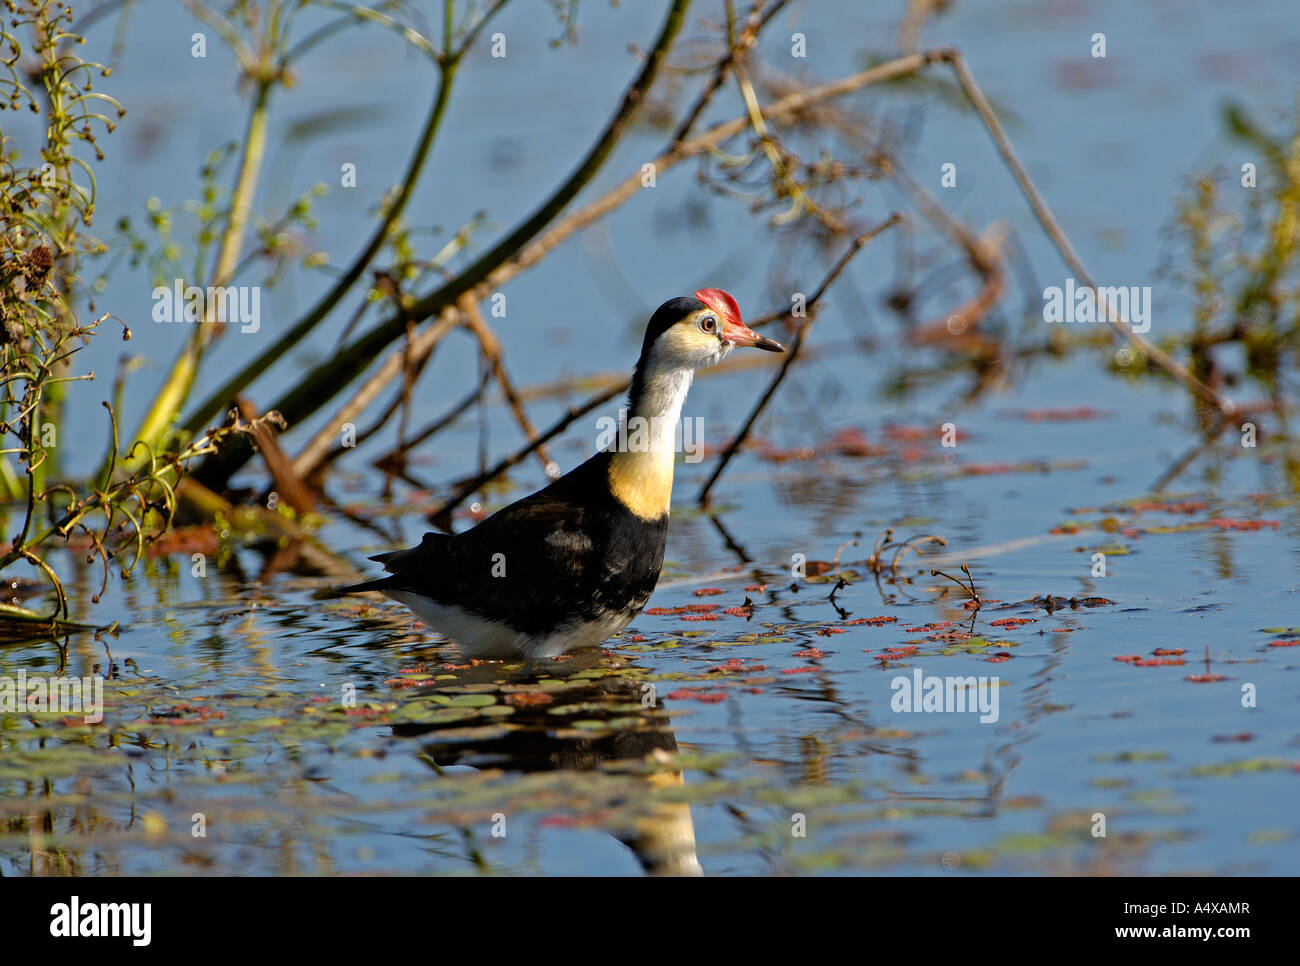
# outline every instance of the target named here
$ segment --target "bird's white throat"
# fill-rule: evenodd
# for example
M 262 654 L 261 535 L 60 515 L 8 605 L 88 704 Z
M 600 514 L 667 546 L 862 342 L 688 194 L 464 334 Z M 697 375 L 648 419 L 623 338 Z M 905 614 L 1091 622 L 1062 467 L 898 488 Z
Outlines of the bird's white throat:
M 640 449 L 646 452 L 660 454 L 665 453 L 672 454 L 676 447 L 676 434 L 685 400 L 692 384 L 694 373 L 693 369 L 675 369 L 659 374 L 650 373 L 642 384 L 640 398 L 632 400 L 625 419 L 625 435 L 639 434 L 645 441 L 644 445 L 629 444 L 629 449 Z
M 685 367 L 657 367 L 652 356 L 645 372 L 637 382 L 637 395 L 633 398 L 614 444 L 609 473 L 612 494 L 640 518 L 654 520 L 666 515 L 669 509 L 676 447 L 676 434 L 683 406 L 693 380 L 694 369 Z

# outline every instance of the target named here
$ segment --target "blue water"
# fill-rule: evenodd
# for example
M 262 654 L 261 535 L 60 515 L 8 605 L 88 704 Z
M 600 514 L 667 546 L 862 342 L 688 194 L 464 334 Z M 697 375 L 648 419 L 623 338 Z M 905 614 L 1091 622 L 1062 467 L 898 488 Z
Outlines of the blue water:
M 28 771 L 0 772 L 7 815 L 29 815 L 33 798 L 48 797 L 61 866 L 43 864 L 23 830 L 0 835 L 3 871 L 288 873 L 381 872 L 639 873 L 637 859 L 615 836 L 675 794 L 688 803 L 700 863 L 707 874 L 870 872 L 921 874 L 1294 874 L 1300 867 L 1300 832 L 1293 805 L 1300 776 L 1300 648 L 1268 647 L 1295 624 L 1297 508 L 1271 451 L 1228 449 L 1179 478 L 1168 496 L 1207 504 L 1191 515 L 1128 508 L 1192 442 L 1180 393 L 1106 373 L 1104 348 L 1031 364 L 1004 390 L 962 403 L 963 376 L 899 399 L 882 390 L 899 368 L 928 361 L 898 339 L 899 323 L 883 304 L 895 282 L 900 246 L 939 251 L 940 240 L 914 221 L 864 250 L 826 300 L 809 353 L 755 431 L 776 447 L 819 446 L 818 459 L 772 462 L 752 451 L 735 460 L 715 494 L 742 561 L 692 501 L 713 463 L 680 464 L 665 578 L 650 607 L 756 603 L 752 622 L 643 615 L 601 655 L 574 659 L 630 702 L 651 680 L 668 714 L 633 725 L 674 739 L 685 783 L 677 793 L 643 788 L 601 753 L 574 767 L 571 728 L 538 726 L 527 753 L 503 754 L 484 715 L 435 742 L 392 725 L 413 692 L 392 685 L 403 669 L 448 675 L 417 693 L 491 693 L 500 669 L 465 668 L 398 607 L 365 610 L 312 599 L 325 577 L 258 576 L 265 557 L 244 547 L 199 580 L 181 555 L 153 561 L 91 609 L 87 578 L 77 583 L 83 614 L 126 627 L 109 645 L 120 674 L 103 730 L 30 735 L 20 718 L 0 715 L 0 766 L 42 746 Z M 1300 37 L 1289 3 L 1060 3 L 961 5 L 926 30 L 926 45 L 958 44 L 1066 231 L 1100 283 L 1153 287 L 1153 339 L 1188 325 L 1188 297 L 1160 273 L 1174 199 L 1194 171 L 1258 160 L 1223 136 L 1217 112 L 1231 98 L 1277 128 L 1292 117 Z M 631 366 L 648 312 L 666 298 L 712 284 L 735 293 L 748 316 L 785 306 L 790 289 L 811 290 L 838 252 L 773 233 L 743 205 L 700 192 L 691 161 L 510 283 L 500 332 L 511 372 L 522 386 Z M 480 210 L 489 220 L 477 252 L 518 221 L 576 164 L 639 62 L 626 45 L 647 46 L 658 27 L 659 5 L 583 6 L 577 46 L 549 46 L 560 29 L 541 5 L 514 4 L 493 25 L 509 39 L 506 59 L 472 53 L 408 216 L 430 255 Z M 258 209 L 272 216 L 317 180 L 329 185 L 304 244 L 344 266 L 369 231 L 371 208 L 404 167 L 436 73 L 390 34 L 371 28 L 344 31 L 304 62 L 294 89 L 279 93 Z M 130 109 L 98 171 L 100 232 L 156 196 L 167 207 L 193 196 L 203 156 L 241 131 L 246 105 L 214 37 L 204 61 L 188 54 L 193 24 L 178 3 L 131 6 L 124 50 L 106 87 Z M 1027 256 L 1032 287 L 1018 273 L 1002 310 L 1013 326 L 1041 339 L 1040 289 L 1067 276 L 974 115 L 906 92 L 864 91 L 844 103 L 866 118 L 909 126 L 902 164 L 974 230 L 1007 221 Z M 797 3 L 777 18 L 760 51 L 772 75 L 809 83 L 846 74 L 895 47 L 897 5 Z M 186 331 L 150 323 L 150 273 L 118 269 L 97 302 L 129 323 L 146 366 L 130 380 L 123 422 L 134 426 Z M 893 677 L 924 674 L 999 676 L 1000 718 L 891 712 Z M 293 272 L 264 295 L 262 331 L 227 334 L 206 361 L 200 392 L 274 339 L 329 283 L 316 274 Z M 773 369 L 737 368 L 698 379 L 687 408 L 716 448 L 737 428 Z M 440 413 L 467 392 L 476 364 L 469 339 L 448 337 L 415 389 L 413 426 Z M 472 413 L 412 457 L 412 472 L 434 484 L 464 476 L 478 460 L 479 414 Z M 942 534 L 948 547 L 903 567 L 911 583 L 877 585 L 861 565 L 879 531 Z M 1003 662 L 904 627 L 971 619 L 954 584 L 928 573 L 965 563 L 987 599 L 974 631 Z M 791 555 L 826 561 L 859 533 L 840 561 L 863 577 L 836 595 L 851 617 L 897 616 L 896 625 L 843 624 L 819 582 L 792 591 Z M 71 453 L 97 454 L 104 438 L 99 396 L 123 346 L 104 337 L 87 351 L 101 377 L 62 438 Z M 261 406 L 332 350 L 360 295 L 249 392 Z M 366 513 L 383 508 L 370 462 L 391 434 L 343 461 L 330 490 Z M 581 203 L 660 152 L 667 130 L 636 126 Z M 320 543 L 358 567 L 388 541 L 338 518 L 319 530 Z M 579 422 L 550 449 L 565 470 L 589 454 L 607 408 Z M 865 228 L 906 204 L 888 182 L 864 183 L 853 219 Z M 0 651 L 4 668 L 54 669 L 58 650 L 39 642 Z M 827 454 L 828 440 L 854 426 L 885 453 L 864 459 Z M 497 400 L 484 413 L 493 459 L 520 438 Z M 228 716 L 181 727 L 155 712 L 198 699 Z M 1047 406 L 1104 410 L 1104 419 L 1030 422 L 1012 413 Z M 973 289 L 925 290 L 919 317 L 941 319 Z M 1258 531 L 1148 529 L 1221 518 L 1277 521 Z M 86 673 L 106 657 L 90 635 L 72 637 L 68 666 Z M 525 494 L 544 480 L 536 461 L 522 464 L 493 503 Z M 348 683 L 379 709 L 373 723 L 338 711 L 337 694 Z M 1023 602 L 1041 595 L 1106 598 L 1113 603 L 1048 612 Z M 708 54 L 699 8 L 674 59 L 694 62 Z M 1114 658 L 1181 648 L 1186 665 L 1140 667 Z M 583 392 L 532 401 L 529 415 L 544 426 Z M 926 432 L 914 460 L 886 438 L 890 423 Z M 349 122 L 295 141 L 293 125 L 338 112 Z M 426 526 L 413 512 L 377 520 L 411 542 Z M 1033 463 L 1050 468 L 967 476 L 972 465 Z M 1116 530 L 1053 534 L 1062 524 L 1111 518 Z M 637 711 L 586 712 L 616 735 Z M 720 121 L 740 110 L 733 90 L 705 118 Z M 880 668 L 881 649 L 912 643 L 921 648 Z M 726 696 L 715 703 L 667 695 L 691 687 Z M 945 421 L 963 433 L 954 451 L 937 444 Z M 807 35 L 808 59 L 788 56 L 792 32 Z M 291 453 L 329 416 L 288 434 Z M 194 812 L 210 816 L 207 839 L 188 834 Z M 1107 577 L 1092 577 L 1091 554 L 1107 547 Z M 343 163 L 357 164 L 358 188 L 338 186 Z M 940 166 L 957 164 L 958 187 L 940 188 Z M 1095 32 L 1107 34 L 1107 58 L 1088 56 Z M 764 671 L 709 670 L 735 657 Z M 397 490 L 414 512 L 434 498 Z M 101 22 L 89 41 L 107 44 L 113 24 Z M 990 626 L 1006 616 L 1035 620 L 1017 628 Z M 806 817 L 807 837 L 790 834 L 794 814 Z M 49 747 L 95 751 L 63 760 Z M 511 830 L 492 837 L 498 811 Z

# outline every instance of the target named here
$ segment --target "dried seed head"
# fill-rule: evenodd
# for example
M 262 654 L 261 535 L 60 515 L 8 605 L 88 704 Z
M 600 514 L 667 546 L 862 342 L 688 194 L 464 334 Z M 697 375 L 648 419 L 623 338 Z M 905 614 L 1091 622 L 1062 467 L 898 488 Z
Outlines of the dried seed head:
M 30 287 L 34 289 L 40 288 L 44 283 L 53 265 L 54 259 L 51 251 L 46 245 L 39 245 L 26 254 L 24 261 L 23 273 Z

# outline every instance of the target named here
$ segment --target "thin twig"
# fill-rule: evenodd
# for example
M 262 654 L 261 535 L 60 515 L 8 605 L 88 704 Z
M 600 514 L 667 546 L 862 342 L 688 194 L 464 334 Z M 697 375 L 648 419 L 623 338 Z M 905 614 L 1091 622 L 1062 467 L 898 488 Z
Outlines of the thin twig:
M 966 575 L 969 581 L 969 585 L 957 578 L 940 570 L 935 569 L 930 571 L 931 576 L 942 576 L 953 582 L 969 595 L 969 599 L 975 601 L 978 607 L 982 602 L 976 591 L 973 578 L 966 563 L 961 563 L 961 569 Z
M 496 380 L 523 434 L 530 442 L 536 438 L 536 430 L 528 416 L 504 365 L 500 340 L 484 319 L 477 303 L 467 296 L 460 300 L 459 306 L 467 327 L 475 336 L 479 343 L 480 351 L 489 364 L 492 377 Z M 550 458 L 545 446 L 539 445 L 536 450 L 544 472 L 549 468 Z
M 372 461 L 372 465 L 379 468 L 395 465 L 395 461 L 404 460 L 407 452 L 452 423 L 477 402 L 490 383 L 491 373 L 486 371 L 480 378 L 476 388 L 451 407 L 448 411 L 434 420 L 410 438 L 404 440 L 401 446 L 397 447 Z M 363 434 L 358 435 L 358 444 L 379 429 L 382 424 L 377 422 Z M 340 447 L 331 453 L 330 462 L 345 450 Z
M 734 62 L 755 45 L 758 35 L 766 25 L 790 0 L 776 0 L 760 13 L 761 4 L 757 4 L 747 19 L 739 37 L 730 41 L 727 54 L 718 61 L 708 84 L 675 130 L 669 142 L 669 147 L 685 140 L 709 103 L 723 84 Z
M 599 406 L 626 391 L 628 383 L 624 382 L 595 395 L 582 404 L 570 407 L 560 419 L 527 444 L 484 471 L 459 485 L 454 493 L 429 517 L 441 517 L 445 519 L 447 514 L 485 484 L 520 462 L 538 447 L 561 433 L 574 421 Z
M 416 334 L 407 345 L 392 353 L 364 384 L 321 429 L 295 459 L 293 465 L 295 473 L 302 479 L 307 479 L 317 470 L 333 447 L 334 440 L 343 425 L 355 421 L 380 393 L 403 373 L 406 367 L 427 357 L 443 337 L 460 322 L 459 312 L 450 308 L 430 327 Z
M 240 397 L 235 401 L 241 417 L 250 424 L 250 431 L 270 474 L 276 491 L 286 504 L 299 514 L 307 514 L 315 508 L 315 498 L 301 478 L 295 475 L 288 457 L 279 443 L 275 431 L 267 421 L 260 421 L 256 408 L 250 400 Z
M 850 247 L 839 259 L 804 306 L 806 314 L 802 321 L 778 371 L 736 435 L 726 448 L 712 474 L 697 495 L 697 501 L 701 506 L 707 505 L 710 491 L 740 447 L 745 443 L 757 419 L 773 396 L 798 356 L 806 334 L 815 317 L 821 297 L 859 251 L 869 242 L 878 235 L 901 221 L 902 216 L 895 212 L 888 219 L 854 239 Z
M 1212 447 L 1223 433 L 1239 419 L 1246 419 L 1255 414 L 1276 411 L 1273 403 L 1262 403 L 1257 405 L 1242 406 L 1233 414 L 1221 414 L 1217 421 L 1206 431 L 1202 440 L 1188 450 L 1165 471 L 1149 488 L 1151 492 L 1158 493 L 1163 490 L 1204 452 Z
M 946 547 L 948 542 L 942 537 L 930 534 L 923 534 L 909 539 L 900 544 L 891 562 L 890 569 L 892 573 L 897 574 L 903 558 L 909 550 L 915 549 L 918 556 L 923 554 L 918 545 L 927 542 L 933 542 Z
M 942 59 L 951 64 L 964 91 L 981 118 L 1040 223 L 1078 280 L 1096 292 L 1096 285 L 1087 269 L 1034 184 L 1012 147 L 999 120 L 958 50 L 951 48 L 944 51 Z M 1232 413 L 1233 404 L 1197 379 L 1175 360 L 1134 330 L 1126 317 L 1108 302 L 1102 311 L 1107 322 L 1131 344 L 1195 395 L 1225 414 Z

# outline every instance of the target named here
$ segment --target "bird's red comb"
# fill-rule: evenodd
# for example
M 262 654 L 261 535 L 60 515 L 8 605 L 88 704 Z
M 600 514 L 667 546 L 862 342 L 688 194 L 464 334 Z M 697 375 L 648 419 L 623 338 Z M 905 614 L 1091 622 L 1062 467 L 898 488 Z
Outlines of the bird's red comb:
M 743 325 L 742 321 L 739 306 L 735 298 L 725 291 L 715 288 L 700 289 L 694 293 L 695 297 L 723 316 L 725 321 L 734 325 Z

